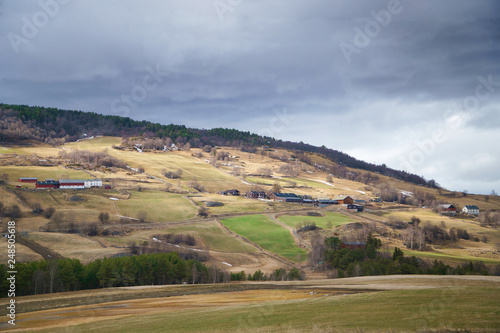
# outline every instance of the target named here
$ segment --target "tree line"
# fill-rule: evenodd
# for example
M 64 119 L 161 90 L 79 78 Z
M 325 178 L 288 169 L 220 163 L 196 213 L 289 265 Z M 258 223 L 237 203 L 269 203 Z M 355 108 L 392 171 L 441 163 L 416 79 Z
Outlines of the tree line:
M 115 257 L 95 260 L 86 265 L 75 259 L 48 260 L 16 264 L 16 274 L 17 296 L 100 288 L 113 287 L 190 283 L 223 282 L 222 271 L 215 272 L 196 260 L 183 260 L 175 252 L 165 253 L 147 254 L 136 256 Z M 0 267 L 0 292 L 3 297 L 8 294 L 7 266 L 3 264 Z

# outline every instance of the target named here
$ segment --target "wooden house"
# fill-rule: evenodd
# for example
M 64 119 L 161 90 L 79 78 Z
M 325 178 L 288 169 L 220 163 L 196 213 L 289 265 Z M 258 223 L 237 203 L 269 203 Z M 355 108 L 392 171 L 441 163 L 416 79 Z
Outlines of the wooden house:
M 339 196 L 334 199 L 334 200 L 338 202 L 338 204 L 353 204 L 354 202 L 353 198 L 352 198 L 349 196 Z

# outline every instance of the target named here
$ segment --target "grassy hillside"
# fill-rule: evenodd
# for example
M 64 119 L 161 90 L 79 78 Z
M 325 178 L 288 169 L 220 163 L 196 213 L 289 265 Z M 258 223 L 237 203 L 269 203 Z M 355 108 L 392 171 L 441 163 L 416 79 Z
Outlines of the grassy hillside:
M 112 149 L 113 145 L 119 145 L 122 138 L 110 137 L 97 137 L 56 147 L 43 144 L 38 146 L 6 147 L 3 151 L 12 155 L 0 155 L 0 172 L 9 174 L 9 184 L 0 188 L 0 200 L 5 206 L 19 205 L 24 215 L 18 222 L 19 231 L 39 232 L 46 229 L 50 220 L 31 212 L 33 204 L 40 203 L 43 209 L 54 207 L 66 220 L 81 224 L 83 231 L 88 224 L 97 222 L 100 227 L 98 216 L 102 211 L 110 214 L 107 230 L 119 230 L 121 235 L 110 238 L 110 245 L 126 246 L 129 240 L 151 240 L 152 231 L 146 236 L 137 226 L 129 227 L 135 220 L 121 220 L 121 216 L 137 218 L 145 211 L 147 222 L 162 223 L 161 229 L 166 230 L 173 227 L 170 223 L 196 218 L 200 206 L 206 206 L 207 201 L 217 201 L 224 204 L 220 207 L 208 207 L 208 214 L 227 217 L 237 214 L 279 213 L 280 221 L 293 228 L 304 221 L 312 222 L 324 229 L 337 226 L 355 221 L 370 222 L 377 221 L 377 230 L 391 235 L 382 239 L 390 250 L 395 246 L 403 247 L 404 231 L 389 231 L 385 224 L 392 219 L 409 221 L 414 214 L 421 219 L 423 225 L 427 223 L 441 226 L 443 221 L 447 232 L 453 227 L 465 229 L 479 239 L 488 238 L 488 243 L 465 241 L 435 246 L 429 251 L 410 253 L 425 258 L 442 258 L 448 262 L 461 262 L 476 259 L 491 263 L 500 262 L 496 244 L 500 242 L 500 233 L 498 229 L 481 227 L 474 219 L 465 219 L 442 217 L 426 209 L 418 209 L 392 203 L 371 203 L 367 212 L 346 216 L 335 211 L 342 207 L 323 208 L 324 217 L 308 217 L 290 210 L 308 209 L 299 205 L 217 195 L 218 191 L 236 188 L 244 194 L 247 190 L 259 188 L 265 191 L 271 191 L 274 184 L 282 185 L 282 191 L 317 197 L 335 197 L 343 194 L 367 201 L 378 194 L 376 186 L 334 177 L 332 182 L 326 183 L 327 173 L 310 165 L 291 160 L 293 152 L 277 149 L 270 153 L 287 157 L 280 160 L 259 152 L 255 154 L 228 147 L 219 147 L 217 151 L 225 151 L 231 157 L 214 167 L 206 161 L 211 155 L 198 149 L 188 151 L 146 152 Z M 301 260 L 305 258 L 304 250 L 297 248 L 288 230 L 265 218 L 257 224 L 250 222 L 247 230 L 239 230 L 243 236 L 269 251 L 292 260 Z M 112 190 L 85 190 L 29 191 L 14 189 L 19 177 L 58 178 L 65 174 L 72 178 L 102 177 L 105 183 L 113 186 Z M 59 153 L 79 149 L 97 152 L 106 151 L 133 168 L 144 167 L 146 173 L 142 174 L 126 169 L 110 168 L 98 168 L 85 171 L 65 168 L 66 162 L 58 157 Z M 381 182 L 386 182 L 398 190 L 419 191 L 435 195 L 437 199 L 457 204 L 476 204 L 482 209 L 500 209 L 500 197 L 490 197 L 458 194 L 405 183 L 377 174 Z M 241 245 L 249 247 L 228 233 L 217 234 L 216 228 L 209 232 L 195 225 L 199 222 L 194 221 L 183 227 L 185 231 L 198 237 L 202 243 L 213 251 L 222 251 L 227 258 L 233 245 L 238 258 L 233 259 L 244 267 Z M 163 169 L 170 171 L 182 170 L 182 177 L 178 179 L 167 179 L 162 174 Z M 332 163 L 320 155 L 307 153 L 313 162 L 322 165 Z M 283 174 L 281 168 L 286 165 L 291 165 L 298 171 L 293 177 Z M 355 231 L 336 228 L 335 232 L 347 237 L 356 237 Z M 206 189 L 200 192 L 189 186 L 194 179 Z M 259 267 L 255 257 L 246 256 L 253 269 Z M 272 177 L 256 176 L 263 168 L 268 169 Z M 37 166 L 38 160 L 47 160 L 56 166 Z M 95 258 L 107 256 L 106 250 L 95 250 Z M 75 194 L 83 200 L 75 203 L 69 199 Z M 32 254 L 20 255 L 19 260 L 34 258 Z M 262 239 L 262 230 L 269 231 L 269 239 Z M 235 167 L 242 173 L 238 176 L 232 175 Z M 147 224 L 140 225 L 141 229 L 154 227 Z M 34 184 L 22 184 L 23 187 L 33 188 Z M 22 163 L 35 165 L 12 165 Z M 236 219 L 246 219 L 237 215 Z
M 163 192 L 145 191 L 147 192 L 131 192 L 131 195 L 129 199 L 116 201 L 116 206 L 121 215 L 137 218 L 140 212 L 145 212 L 147 215 L 147 221 L 157 221 L 161 222 L 183 220 L 195 217 L 197 213 L 197 208 L 187 199 L 181 195 Z
M 238 217 L 221 220 L 221 221 L 227 228 L 257 244 L 266 250 L 280 255 L 290 260 L 299 262 L 306 259 L 306 251 L 297 247 L 293 239 L 288 230 L 280 226 L 264 215 L 249 215 L 247 216 Z

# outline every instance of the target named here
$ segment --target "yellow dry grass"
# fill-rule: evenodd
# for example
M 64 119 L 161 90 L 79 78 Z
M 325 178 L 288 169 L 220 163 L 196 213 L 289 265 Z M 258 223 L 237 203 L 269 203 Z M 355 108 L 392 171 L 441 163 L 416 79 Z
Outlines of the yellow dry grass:
M 71 234 L 54 233 L 34 232 L 29 234 L 28 239 L 32 240 L 60 254 L 65 257 L 78 259 L 83 262 L 87 263 L 99 258 L 108 257 L 112 256 L 118 253 L 124 252 L 124 250 L 112 247 L 103 247 L 96 241 L 79 235 Z

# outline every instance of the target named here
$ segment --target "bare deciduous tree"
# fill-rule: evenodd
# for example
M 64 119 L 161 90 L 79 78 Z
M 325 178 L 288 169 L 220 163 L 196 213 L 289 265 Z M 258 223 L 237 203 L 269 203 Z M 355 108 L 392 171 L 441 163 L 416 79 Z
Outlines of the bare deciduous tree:
M 146 211 L 139 211 L 137 217 L 138 219 L 141 223 L 146 221 L 147 217 L 147 215 L 148 215 Z
M 104 224 L 108 222 L 109 220 L 109 213 L 107 212 L 101 212 L 98 217 L 101 223 Z

